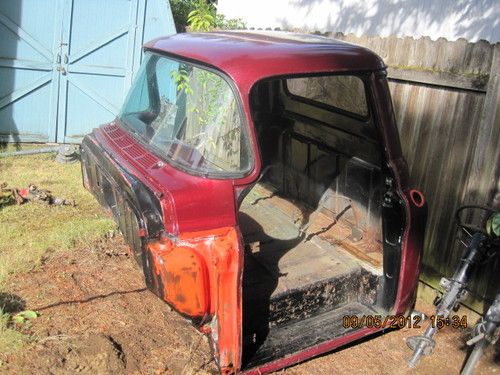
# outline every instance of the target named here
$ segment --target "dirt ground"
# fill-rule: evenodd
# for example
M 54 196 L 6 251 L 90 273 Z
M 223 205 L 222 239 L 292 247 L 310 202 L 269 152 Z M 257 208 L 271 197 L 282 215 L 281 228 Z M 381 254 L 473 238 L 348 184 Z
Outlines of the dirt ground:
M 210 358 L 207 340 L 165 304 L 144 288 L 141 271 L 129 257 L 120 235 L 104 239 L 76 251 L 59 253 L 44 260 L 44 264 L 34 271 L 16 276 L 10 287 L 14 297 L 27 309 L 36 311 L 41 315 L 24 329 L 33 339 L 22 351 L 1 358 L 0 373 L 18 374 L 216 374 L 216 369 Z M 446 327 L 437 334 L 437 351 L 431 356 L 423 359 L 417 369 L 409 370 L 405 364 L 411 353 L 405 343 L 405 338 L 423 331 L 406 329 L 390 332 L 281 371 L 289 375 L 327 374 L 458 374 L 466 353 L 464 346 L 465 331 Z M 499 374 L 500 352 L 498 347 L 489 350 L 478 366 L 476 374 Z M 431 315 L 432 306 L 419 301 L 417 308 Z

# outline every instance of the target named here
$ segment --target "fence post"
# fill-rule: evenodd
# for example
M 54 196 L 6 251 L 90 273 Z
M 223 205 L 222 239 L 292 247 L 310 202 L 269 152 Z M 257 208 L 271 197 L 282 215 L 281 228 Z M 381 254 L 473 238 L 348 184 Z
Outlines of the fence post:
M 480 124 L 480 128 L 469 175 L 467 188 L 465 192 L 469 197 L 464 197 L 464 201 L 468 203 L 474 203 L 490 205 L 493 203 L 495 195 L 498 194 L 498 182 L 500 178 L 500 165 L 497 160 L 500 160 L 500 43 L 495 43 L 491 64 L 491 69 Z

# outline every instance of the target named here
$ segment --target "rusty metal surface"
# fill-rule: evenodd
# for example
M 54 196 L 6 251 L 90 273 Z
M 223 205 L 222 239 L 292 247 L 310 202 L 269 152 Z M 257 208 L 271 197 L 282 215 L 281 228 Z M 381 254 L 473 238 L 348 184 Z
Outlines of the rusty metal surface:
M 314 210 L 294 200 L 284 198 L 276 194 L 271 185 L 261 183 L 256 186 L 243 202 L 241 212 L 251 216 L 264 226 L 268 226 L 266 234 L 285 240 L 297 238 L 300 228 L 303 228 L 305 242 L 311 241 L 316 236 L 339 249 L 350 254 L 360 261 L 365 262 L 378 269 L 382 268 L 382 254 L 381 231 L 380 225 L 368 225 L 361 227 L 359 238 L 353 238 L 353 229 L 357 227 L 351 216 L 343 216 L 328 205 Z M 252 233 L 244 234 L 246 243 L 257 241 L 260 227 L 249 229 Z M 289 225 L 292 229 L 286 229 L 276 216 L 280 215 L 289 218 Z M 363 224 L 368 213 L 364 210 L 360 209 L 358 214 L 363 217 Z M 322 203 L 328 203 L 329 199 L 324 199 Z M 267 216 L 262 216 L 263 212 L 267 212 Z M 268 225 L 275 221 L 275 225 Z M 328 190 L 325 194 L 331 193 Z
M 351 233 L 348 222 L 342 218 L 336 220 L 330 211 L 316 211 L 302 203 L 280 195 L 268 183 L 258 183 L 242 202 L 238 222 L 246 245 L 243 279 L 243 314 L 244 364 L 249 368 L 299 352 L 310 346 L 337 338 L 350 332 L 340 329 L 339 323 L 347 310 L 358 308 L 368 312 L 375 312 L 382 272 L 381 263 L 375 268 L 370 257 L 365 254 L 368 248 L 359 241 L 353 241 L 351 249 L 343 242 Z M 311 223 L 302 231 L 304 221 Z M 339 238 L 324 237 L 325 233 Z M 337 227 L 341 227 L 345 232 L 338 231 Z M 328 321 L 328 328 L 322 327 Z M 380 248 L 378 254 L 383 254 Z

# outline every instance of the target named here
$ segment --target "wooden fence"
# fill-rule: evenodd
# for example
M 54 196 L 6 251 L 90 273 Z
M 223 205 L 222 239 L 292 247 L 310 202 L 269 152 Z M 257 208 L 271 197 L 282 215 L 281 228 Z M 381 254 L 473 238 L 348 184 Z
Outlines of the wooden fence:
M 433 42 L 430 38 L 360 37 L 331 32 L 328 36 L 364 46 L 378 53 L 388 66 L 388 76 L 404 153 L 408 161 L 413 186 L 420 188 L 428 199 L 429 211 L 421 280 L 437 288 L 441 276 L 452 274 L 464 249 L 455 238 L 456 229 L 454 225 L 453 214 L 457 207 L 465 203 L 493 205 L 499 205 L 500 175 L 500 44 L 492 45 L 485 41 L 470 43 L 462 39 L 452 42 L 442 39 Z M 473 275 L 472 293 L 466 304 L 480 312 L 490 303 L 500 285 L 500 256 Z

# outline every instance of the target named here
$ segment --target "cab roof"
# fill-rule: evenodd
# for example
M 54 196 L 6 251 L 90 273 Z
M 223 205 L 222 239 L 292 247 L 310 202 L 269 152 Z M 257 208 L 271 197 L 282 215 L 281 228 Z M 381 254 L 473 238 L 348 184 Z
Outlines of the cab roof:
M 364 47 L 329 38 L 314 35 L 267 31 L 260 32 L 238 31 L 226 31 L 224 32 L 196 33 L 183 33 L 153 40 L 145 45 L 145 49 L 179 56 L 184 59 L 194 60 L 221 70 L 231 77 L 240 87 L 246 84 L 250 87 L 257 81 L 268 77 L 322 73 L 371 71 L 385 69 L 385 65 L 379 56 Z

